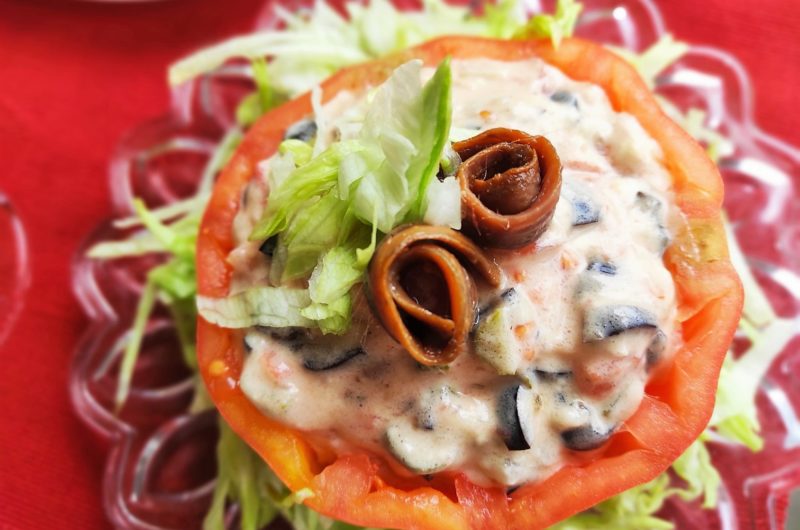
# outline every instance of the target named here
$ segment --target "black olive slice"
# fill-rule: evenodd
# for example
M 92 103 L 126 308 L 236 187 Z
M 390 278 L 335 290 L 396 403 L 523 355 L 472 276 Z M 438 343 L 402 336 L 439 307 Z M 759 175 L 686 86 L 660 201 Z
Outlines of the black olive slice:
M 646 369 L 649 370 L 653 368 L 660 360 L 666 348 L 667 342 L 667 336 L 660 330 L 658 330 L 646 351 Z
M 601 217 L 601 213 L 599 205 L 595 202 L 585 188 L 573 182 L 569 186 L 565 186 L 563 194 L 572 206 L 572 226 L 581 226 L 598 222 Z
M 655 234 L 657 241 L 656 245 L 662 254 L 670 242 L 669 234 L 663 223 L 663 216 L 662 211 L 663 205 L 661 201 L 657 198 L 644 192 L 640 191 L 636 195 L 635 204 L 637 208 L 651 216 L 656 227 Z
M 587 267 L 588 271 L 596 272 L 612 276 L 617 274 L 617 267 L 612 263 L 595 260 L 589 263 Z
M 358 347 L 336 352 L 326 352 L 326 355 L 305 356 L 303 360 L 303 367 L 311 371 L 324 371 L 339 367 L 348 361 L 358 356 L 366 353 L 362 348 Z
M 265 240 L 260 246 L 259 251 L 267 257 L 273 257 L 277 244 L 279 236 L 275 235 Z
M 562 432 L 561 437 L 566 447 L 575 451 L 587 451 L 595 449 L 604 444 L 609 438 L 614 430 L 602 431 L 597 429 L 593 426 L 588 424 L 582 426 L 569 429 Z
M 584 316 L 583 337 L 584 342 L 590 342 L 602 340 L 619 334 L 625 331 L 638 328 L 657 328 L 657 321 L 654 315 L 639 307 L 628 305 L 614 305 L 610 306 L 603 306 L 590 309 Z
M 304 142 L 308 142 L 316 136 L 317 132 L 317 125 L 315 121 L 311 119 L 304 119 L 295 123 L 288 127 L 284 135 L 284 140 L 293 139 L 299 140 Z
M 595 223 L 600 220 L 600 210 L 594 202 L 580 198 L 576 198 L 572 203 L 573 207 L 573 215 L 572 226 L 580 226 Z
M 428 431 L 433 431 L 436 427 L 436 420 L 433 408 L 431 406 L 427 406 L 418 411 L 417 418 L 417 426 L 421 429 Z
M 550 99 L 555 102 L 565 105 L 570 105 L 576 108 L 580 108 L 579 107 L 577 99 L 574 94 L 568 91 L 564 90 L 559 90 L 550 95 Z
M 573 372 L 569 370 L 565 370 L 551 371 L 540 369 L 535 369 L 534 372 L 537 378 L 542 381 L 552 382 L 557 381 L 565 380 L 570 378 L 573 376 Z
M 504 442 L 508 449 L 513 451 L 530 449 L 530 446 L 524 435 L 519 415 L 518 406 L 518 396 L 520 385 L 515 385 L 507 388 L 502 391 L 498 399 L 497 410 L 500 431 Z
M 475 320 L 472 327 L 471 332 L 475 331 L 483 318 L 490 314 L 491 312 L 505 303 L 513 302 L 518 295 L 517 291 L 513 287 L 504 290 L 498 294 L 493 296 L 481 307 L 477 311 Z

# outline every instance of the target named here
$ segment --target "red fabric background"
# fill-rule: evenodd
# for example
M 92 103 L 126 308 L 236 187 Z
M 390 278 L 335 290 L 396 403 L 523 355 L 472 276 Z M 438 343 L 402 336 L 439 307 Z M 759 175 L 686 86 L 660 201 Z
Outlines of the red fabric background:
M 110 213 L 106 174 L 107 159 L 118 139 L 129 128 L 167 109 L 166 67 L 171 61 L 202 45 L 248 29 L 263 0 L 175 0 L 171 2 L 134 5 L 93 4 L 68 1 L 0 0 L 0 153 L 3 164 L 0 185 L 21 213 L 32 245 L 32 284 L 22 316 L 0 355 L 0 529 L 107 528 L 100 504 L 103 448 L 73 416 L 67 393 L 67 374 L 74 344 L 86 323 L 70 291 L 69 262 L 80 240 Z M 756 117 L 764 129 L 800 145 L 795 91 L 800 84 L 800 8 L 795 0 L 662 0 L 668 27 L 681 39 L 723 47 L 735 53 L 755 79 Z

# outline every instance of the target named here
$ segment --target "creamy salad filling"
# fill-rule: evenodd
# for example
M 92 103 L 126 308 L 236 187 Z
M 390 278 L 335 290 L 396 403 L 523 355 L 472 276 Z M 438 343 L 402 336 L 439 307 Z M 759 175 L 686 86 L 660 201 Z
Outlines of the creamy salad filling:
M 460 140 L 494 127 L 506 127 L 545 137 L 554 145 L 563 165 L 561 195 L 548 228 L 534 245 L 518 250 L 486 250 L 505 273 L 500 290 L 479 284 L 479 314 L 470 337 L 469 352 L 445 367 L 424 367 L 407 355 L 376 320 L 359 285 L 355 294 L 352 325 L 344 335 L 324 335 L 316 329 L 251 327 L 242 334 L 247 354 L 240 382 L 242 390 L 265 414 L 304 431 L 320 433 L 339 453 L 362 447 L 386 457 L 400 473 L 430 474 L 447 470 L 464 471 L 475 483 L 513 486 L 543 479 L 603 444 L 639 406 L 650 374 L 678 346 L 674 284 L 661 259 L 677 215 L 672 205 L 669 176 L 662 163 L 660 149 L 632 116 L 614 111 L 601 88 L 572 80 L 540 60 L 524 61 L 452 60 L 452 141 Z M 228 257 L 234 269 L 230 294 L 270 284 L 270 242 L 247 241 L 262 214 L 269 191 L 269 176 L 281 159 L 274 157 L 259 164 L 259 172 L 246 188 L 233 230 L 238 245 Z M 341 93 L 286 133 L 303 140 L 316 137 L 315 150 L 358 136 L 369 91 Z

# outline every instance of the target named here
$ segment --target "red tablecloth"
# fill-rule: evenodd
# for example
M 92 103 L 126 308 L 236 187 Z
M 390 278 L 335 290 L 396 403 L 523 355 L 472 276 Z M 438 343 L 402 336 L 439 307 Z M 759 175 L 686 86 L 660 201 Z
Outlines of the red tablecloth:
M 0 529 L 90 529 L 107 527 L 100 504 L 103 448 L 74 417 L 67 395 L 67 375 L 73 347 L 86 322 L 70 290 L 69 262 L 80 240 L 110 213 L 106 174 L 108 155 L 125 130 L 164 111 L 168 97 L 164 73 L 168 63 L 199 46 L 248 29 L 263 0 L 188 0 L 136 5 L 93 4 L 68 1 L 0 0 L 0 152 L 4 167 L 0 174 L 0 186 L 20 211 L 33 247 L 32 266 L 33 281 L 23 314 L 0 356 Z M 754 77 L 756 90 L 756 117 L 765 129 L 800 145 L 796 91 L 800 83 L 800 8 L 795 0 L 662 0 L 668 25 L 678 38 L 725 48 L 736 54 Z

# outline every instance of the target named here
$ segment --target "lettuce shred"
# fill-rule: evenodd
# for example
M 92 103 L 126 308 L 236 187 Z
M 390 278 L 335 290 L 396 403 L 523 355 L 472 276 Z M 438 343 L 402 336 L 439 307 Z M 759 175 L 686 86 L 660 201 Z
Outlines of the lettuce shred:
M 291 524 L 295 530 L 356 530 L 362 528 L 325 517 L 302 504 L 306 499 L 313 497 L 313 491 L 305 489 L 292 493 L 249 446 L 231 430 L 224 421 L 220 421 L 220 433 L 217 449 L 218 474 L 210 509 L 203 520 L 203 530 L 227 530 L 226 521 L 226 513 L 232 502 L 238 504 L 240 515 L 240 530 L 257 530 L 264 527 L 279 515 Z
M 150 315 L 157 303 L 166 305 L 173 318 L 187 366 L 196 371 L 194 328 L 198 306 L 219 310 L 216 301 L 197 300 L 194 261 L 196 232 L 216 174 L 241 140 L 242 131 L 282 100 L 309 90 L 343 66 L 386 55 L 442 34 L 482 35 L 502 38 L 549 37 L 555 46 L 572 33 L 582 6 L 571 0 L 559 0 L 554 15 L 539 14 L 529 19 L 522 2 L 507 0 L 485 6 L 481 16 L 439 0 L 425 0 L 420 12 L 400 12 L 387 0 L 373 0 L 368 4 L 346 3 L 347 19 L 319 0 L 308 14 L 281 13 L 287 30 L 238 37 L 199 52 L 171 65 L 169 83 L 176 85 L 213 70 L 232 58 L 249 58 L 256 90 L 240 102 L 236 114 L 239 125 L 226 134 L 208 165 L 195 196 L 162 208 L 149 209 L 138 199 L 134 204 L 135 216 L 116 222 L 118 228 L 135 230 L 126 240 L 95 244 L 88 255 L 99 260 L 158 253 L 166 260 L 149 271 L 124 347 L 115 402 L 118 408 L 124 403 Z M 261 318 L 261 304 L 268 304 L 272 313 L 297 321 L 313 321 L 325 331 L 335 332 L 348 324 L 350 299 L 344 295 L 361 279 L 381 230 L 412 216 L 441 224 L 460 222 L 458 206 L 435 190 L 449 184 L 431 179 L 430 166 L 438 161 L 440 132 L 450 127 L 441 99 L 444 83 L 422 103 L 426 114 L 436 116 L 433 142 L 414 166 L 419 170 L 403 190 L 404 201 L 384 211 L 376 207 L 384 201 L 382 172 L 397 170 L 384 148 L 418 153 L 419 147 L 402 139 L 429 138 L 429 132 L 399 128 L 376 122 L 377 134 L 386 136 L 379 146 L 363 138 L 319 153 L 303 141 L 284 141 L 270 169 L 271 186 L 279 197 L 253 235 L 260 238 L 278 235 L 281 248 L 273 280 L 309 276 L 308 289 L 299 293 L 281 288 L 278 308 L 273 293 L 242 293 L 236 308 L 219 312 L 249 322 Z M 731 227 L 727 224 L 732 259 L 745 286 L 745 308 L 740 330 L 750 341 L 750 348 L 738 358 L 726 357 L 720 377 L 715 411 L 707 429 L 665 473 L 553 526 L 557 530 L 624 529 L 631 530 L 672 529 L 673 524 L 656 516 L 668 499 L 701 500 L 705 508 L 715 507 L 721 480 L 707 449 L 708 442 L 741 444 L 756 452 L 763 447 L 755 402 L 760 379 L 793 334 L 792 322 L 778 318 L 752 274 Z M 217 448 L 218 476 L 211 507 L 204 521 L 204 530 L 224 530 L 226 513 L 233 502 L 239 506 L 242 530 L 256 530 L 280 515 L 298 530 L 356 530 L 355 526 L 325 518 L 303 504 L 313 493 L 307 489 L 291 493 L 265 464 L 220 418 L 220 436 Z M 685 53 L 688 46 L 667 36 L 641 54 L 615 50 L 632 63 L 652 88 L 659 74 Z M 707 147 L 713 160 L 731 153 L 731 142 L 705 125 L 705 114 L 695 108 L 684 113 L 663 100 L 664 110 Z M 198 377 L 196 398 L 190 409 L 196 412 L 213 406 Z M 349 187 L 360 180 L 365 184 L 362 191 Z M 459 130 L 449 132 L 450 140 L 458 139 Z
M 554 47 L 558 47 L 561 41 L 565 37 L 571 37 L 583 7 L 582 4 L 573 0 L 564 0 L 557 3 L 555 14 L 540 14 L 534 15 L 526 25 L 515 33 L 517 37 L 531 37 L 550 38 Z
M 565 37 L 573 34 L 582 6 L 573 0 L 558 0 L 554 14 L 537 14 L 530 19 L 521 0 L 501 0 L 496 4 L 486 4 L 483 14 L 476 14 L 467 7 L 450 5 L 442 0 L 424 0 L 420 11 L 402 11 L 386 0 L 371 0 L 366 6 L 353 1 L 346 4 L 348 18 L 343 17 L 322 0 L 317 0 L 310 12 L 302 14 L 279 11 L 287 27 L 279 31 L 263 31 L 231 39 L 199 51 L 173 64 L 169 70 L 169 83 L 174 86 L 215 70 L 228 60 L 239 58 L 252 59 L 268 57 L 267 70 L 273 89 L 289 97 L 308 91 L 340 68 L 390 54 L 439 36 L 457 34 L 504 38 L 550 38 L 555 46 Z

